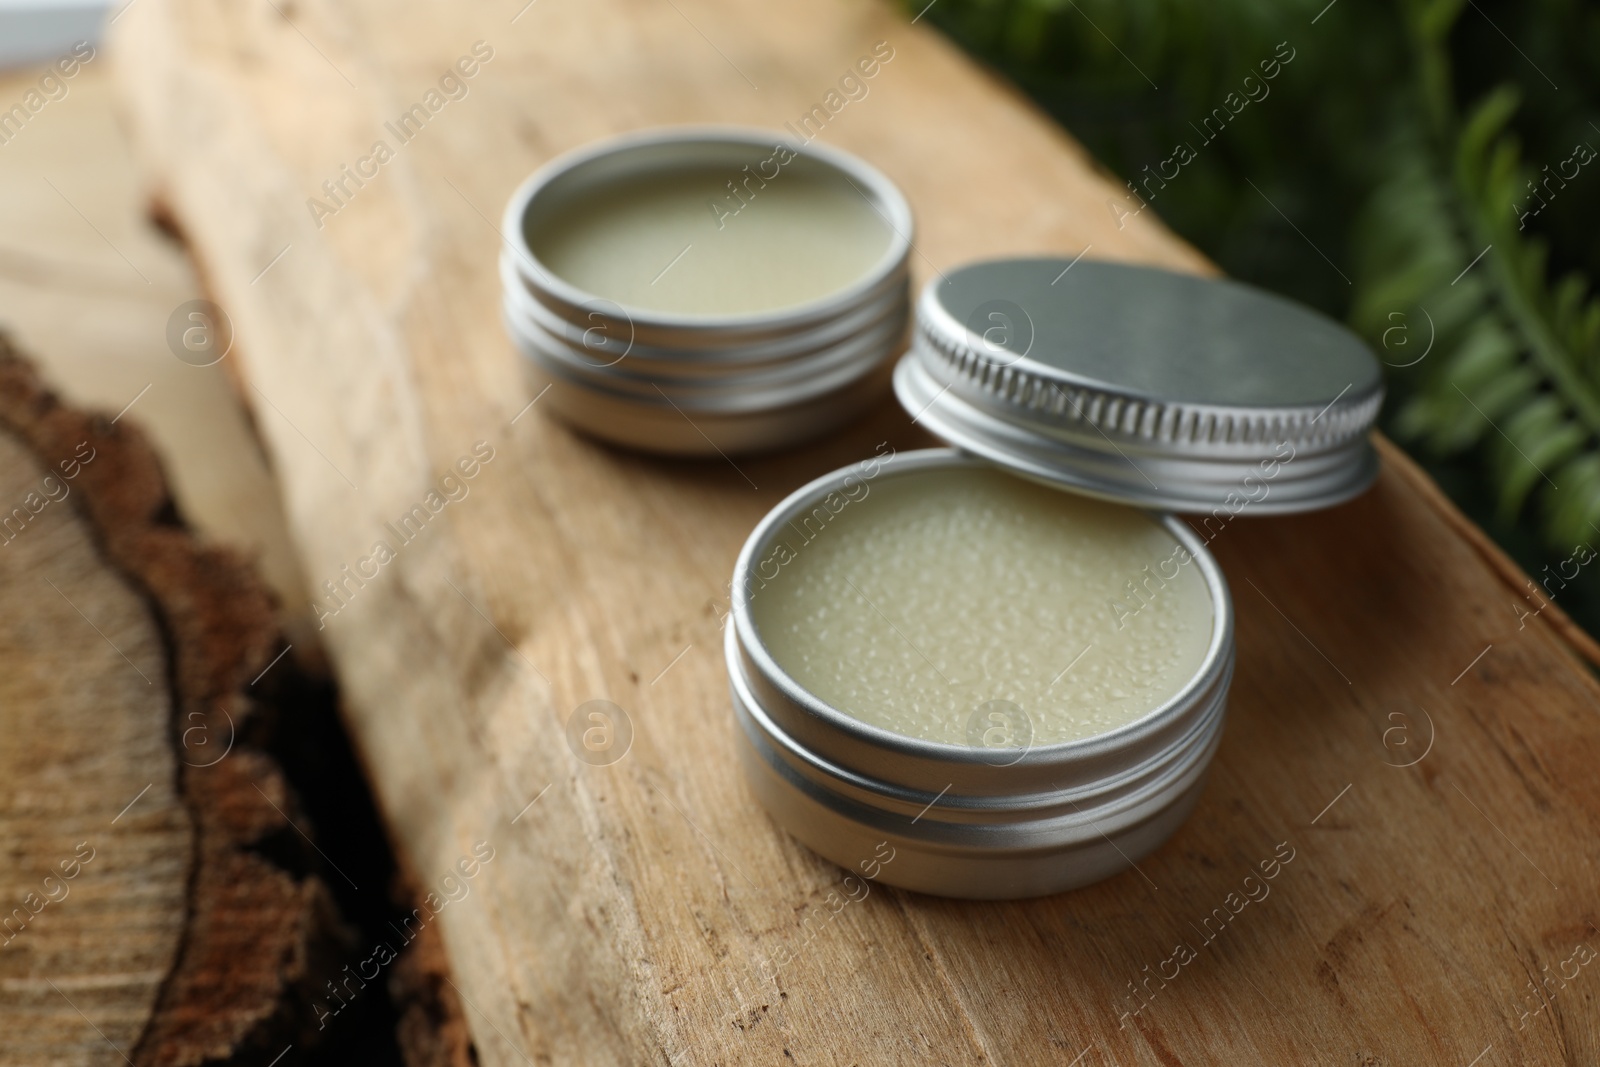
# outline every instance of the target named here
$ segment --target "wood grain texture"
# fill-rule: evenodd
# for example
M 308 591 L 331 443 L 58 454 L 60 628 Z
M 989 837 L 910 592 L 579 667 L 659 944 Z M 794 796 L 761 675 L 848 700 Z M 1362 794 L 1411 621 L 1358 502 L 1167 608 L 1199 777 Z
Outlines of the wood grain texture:
M 1229 723 L 1210 783 L 1190 823 L 1137 870 L 1078 893 L 1033 902 L 975 905 L 881 890 L 833 915 L 826 899 L 843 874 L 783 836 L 755 806 L 736 768 L 718 629 L 735 552 L 761 515 L 792 487 L 890 442 L 899 449 L 927 443 L 891 404 L 840 436 L 802 451 L 731 464 L 666 462 L 596 447 L 532 411 L 497 315 L 497 214 L 516 182 L 553 154 L 604 134 L 656 123 L 729 120 L 777 127 L 819 102 L 849 65 L 883 39 L 895 56 L 823 136 L 875 162 L 904 187 L 919 217 L 919 275 L 977 256 L 1044 250 L 1211 270 L 1145 213 L 1120 230 L 1105 204 L 1114 188 L 1070 140 L 932 34 L 875 5 L 631 0 L 474 6 L 140 0 L 115 26 L 118 70 L 142 151 L 239 332 L 245 370 L 313 592 L 344 583 L 323 629 L 376 792 L 414 871 L 438 884 L 481 839 L 496 852 L 436 918 L 484 1063 L 709 1063 L 1588 1063 L 1600 1058 L 1597 875 L 1596 685 L 1545 619 L 1518 624 L 1510 588 L 1392 451 L 1371 494 L 1326 514 L 1230 523 L 1214 542 L 1238 604 L 1239 663 Z M 494 58 L 319 229 L 307 204 L 480 39 Z M 371 579 L 344 576 L 480 440 L 495 458 Z M 597 697 L 624 707 L 636 733 L 628 755 L 607 767 L 577 761 L 563 729 L 576 706 Z M 783 953 L 793 958 L 767 978 L 759 964 Z
M 15 436 L 0 431 L 0 498 L 12 523 L 0 535 L 0 642 L 0 705 L 5 741 L 0 746 L 0 903 L 5 915 L 0 939 L 0 1063 L 82 1065 L 116 1059 L 107 1042 L 130 1052 L 178 955 L 194 834 L 179 792 L 170 730 L 171 700 L 159 627 L 143 601 L 97 552 L 90 529 L 61 492 L 73 488 L 55 462 L 77 463 L 71 449 L 44 465 Z M 20 505 L 30 519 L 23 526 L 11 510 Z
M 268 689 L 298 667 L 326 671 L 297 561 L 292 554 L 274 484 L 227 362 L 201 368 L 175 359 L 165 328 L 177 307 L 204 294 L 181 244 L 160 233 L 148 218 L 148 191 L 135 169 L 102 56 L 97 56 L 66 81 L 66 91 L 5 143 L 0 185 L 0 328 L 29 351 L 41 370 L 73 404 L 106 410 L 138 425 L 160 455 L 165 483 L 189 530 L 203 541 L 226 544 L 250 558 L 253 573 L 270 589 L 295 650 L 264 679 Z M 464 1063 L 469 1043 L 434 930 L 397 964 L 391 999 L 404 1014 L 401 1043 L 409 1067 Z M 40 716 L 62 717 L 23 683 L 51 664 L 6 641 L 15 686 L 15 719 L 0 714 L 18 761 L 39 753 Z M 165 914 L 158 892 L 164 867 L 152 857 L 137 864 L 149 882 L 128 899 L 128 908 L 154 909 L 136 925 L 122 919 L 113 926 L 125 954 L 137 951 L 141 930 L 159 916 L 178 922 L 184 901 Z M 73 1057 L 73 1046 L 119 1061 L 110 1045 L 82 1045 L 90 1029 L 81 1021 L 49 1032 L 61 1042 L 39 1045 L 41 1035 L 20 1023 L 10 1033 L 29 1044 L 28 1064 Z M 38 831 L 61 832 L 62 825 L 20 808 L 10 813 L 18 830 L 15 877 L 25 877 L 45 857 Z M 38 586 L 28 578 L 0 599 L 9 619 L 26 620 Z M 0 74 L 0 99 L 16 100 L 38 84 L 39 69 Z M 27 631 L 45 649 L 59 643 L 59 628 L 34 618 Z M 117 769 L 145 765 L 137 745 L 107 750 Z M 113 675 L 91 670 L 69 677 L 78 686 L 100 685 Z M 286 708 L 281 690 L 266 698 L 277 731 Z M 251 954 L 262 941 L 257 930 L 242 926 L 235 931 Z M 166 744 L 165 720 L 152 720 L 148 744 Z M 69 712 L 87 715 L 88 706 L 57 690 Z M 239 776 L 230 782 L 257 800 L 250 780 Z M 178 731 L 202 752 L 207 735 Z M 116 775 L 95 780 L 103 792 L 121 784 Z M 113 704 L 123 716 L 137 712 L 135 702 Z M 21 794 L 48 808 L 55 802 L 38 794 Z M 42 965 L 47 973 L 60 974 L 52 958 Z M 49 781 L 67 787 L 60 768 Z M 252 877 L 261 873 L 247 866 L 234 869 Z
M 0 847 L 9 858 L 0 888 L 13 905 L 0 945 L 0 1065 L 137 1063 L 140 1067 L 265 1063 L 316 1034 L 314 1004 L 349 940 L 318 878 L 297 873 L 308 866 L 288 813 L 296 805 L 275 762 L 246 739 L 258 708 L 248 686 L 281 646 L 267 592 L 243 561 L 226 551 L 200 547 L 178 520 L 153 451 L 131 422 L 66 408 L 0 336 L 0 486 L 7 509 L 0 526 L 0 699 Z

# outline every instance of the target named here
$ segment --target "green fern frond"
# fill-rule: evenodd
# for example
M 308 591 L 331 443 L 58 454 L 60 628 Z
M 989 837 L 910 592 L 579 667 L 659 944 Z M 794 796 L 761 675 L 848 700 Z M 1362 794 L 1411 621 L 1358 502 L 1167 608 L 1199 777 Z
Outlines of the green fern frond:
M 1588 280 L 1575 275 L 1550 284 L 1544 242 L 1523 234 L 1521 208 L 1533 191 L 1516 138 L 1507 131 L 1521 96 L 1512 86 L 1491 91 L 1459 123 L 1438 102 L 1451 96 L 1444 43 L 1460 4 L 1448 0 L 1409 5 L 1426 133 L 1402 124 L 1394 139 L 1397 163 L 1372 192 L 1358 231 L 1361 283 L 1350 321 L 1382 347 L 1406 395 L 1392 423 L 1399 433 L 1441 456 L 1476 451 L 1483 456 L 1504 519 L 1515 518 L 1534 498 L 1540 502 L 1546 539 L 1561 546 L 1588 539 L 1600 517 L 1600 303 L 1589 296 Z M 1426 318 L 1435 332 L 1427 363 L 1413 368 L 1395 357 L 1379 323 L 1398 314 L 1410 325 Z

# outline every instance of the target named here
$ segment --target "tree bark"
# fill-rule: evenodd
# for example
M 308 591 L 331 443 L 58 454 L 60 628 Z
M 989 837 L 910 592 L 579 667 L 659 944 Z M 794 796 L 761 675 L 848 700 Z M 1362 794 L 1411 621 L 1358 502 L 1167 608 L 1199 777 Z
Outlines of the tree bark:
M 180 524 L 153 451 L 131 421 L 69 410 L 40 384 L 29 365 L 0 339 L 0 506 L 0 605 L 0 846 L 0 903 L 12 919 L 0 939 L 0 1065 L 130 1062 L 143 1066 L 269 1063 L 289 1046 L 314 1040 L 313 999 L 338 969 L 349 937 L 322 882 L 271 859 L 310 850 L 292 821 L 296 801 L 274 761 L 248 741 L 260 707 L 250 684 L 282 648 L 269 597 L 246 563 L 225 550 L 199 545 Z

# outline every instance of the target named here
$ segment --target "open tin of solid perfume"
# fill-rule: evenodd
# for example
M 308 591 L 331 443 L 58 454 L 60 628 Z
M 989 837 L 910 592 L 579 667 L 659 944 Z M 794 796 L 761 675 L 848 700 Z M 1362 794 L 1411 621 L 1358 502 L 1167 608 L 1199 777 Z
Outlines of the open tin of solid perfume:
M 823 856 L 852 869 L 870 858 L 882 881 L 927 893 L 973 898 L 1027 897 L 1078 887 L 1125 869 L 1174 833 L 1193 806 L 1220 738 L 1234 661 L 1233 612 L 1226 579 L 1205 545 L 1246 509 L 1263 515 L 1331 506 L 1368 488 L 1378 468 L 1367 434 L 1383 397 L 1378 363 L 1355 335 L 1317 313 L 1238 283 L 1106 263 L 1043 258 L 973 263 L 930 282 L 919 302 L 913 343 L 894 371 L 897 396 L 918 422 L 956 447 L 878 457 L 819 478 L 782 501 L 751 534 L 735 566 L 726 654 L 746 773 L 757 795 L 780 825 Z M 1167 512 L 1194 513 L 1194 527 Z
M 531 176 L 510 199 L 502 227 L 507 239 L 500 261 L 504 320 L 536 391 L 550 390 L 546 405 L 557 417 L 593 437 L 645 450 L 688 455 L 744 452 L 777 447 L 826 432 L 859 414 L 887 390 L 890 360 L 903 348 L 910 309 L 907 261 L 912 239 L 912 214 L 902 194 L 883 174 L 855 156 L 820 144 L 793 145 L 785 134 L 726 127 L 684 127 L 624 135 L 565 154 Z

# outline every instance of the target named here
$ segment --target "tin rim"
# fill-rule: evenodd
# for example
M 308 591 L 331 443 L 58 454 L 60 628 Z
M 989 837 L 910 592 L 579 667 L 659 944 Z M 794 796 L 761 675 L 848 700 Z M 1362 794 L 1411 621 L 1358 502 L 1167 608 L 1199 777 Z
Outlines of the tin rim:
M 1073 767 L 1145 748 L 1168 751 L 1159 739 L 1192 712 L 1205 694 L 1232 673 L 1234 611 L 1222 571 L 1197 534 L 1173 515 L 1150 514 L 1190 555 L 1206 582 L 1213 609 L 1212 634 L 1204 656 L 1191 679 L 1166 701 L 1134 721 L 1089 737 L 1029 747 L 1015 763 L 997 768 L 985 758 L 993 753 L 966 746 L 913 738 L 862 721 L 836 709 L 800 685 L 769 653 L 752 616 L 749 577 L 757 559 L 772 544 L 779 529 L 842 483 L 853 467 L 823 475 L 791 493 L 765 516 L 746 541 L 734 568 L 732 615 L 742 653 L 752 662 L 761 680 L 822 727 L 828 735 L 844 740 L 844 752 L 872 752 L 907 769 L 961 768 L 970 783 L 988 783 L 999 793 L 1023 793 L 1031 783 Z M 882 462 L 885 468 L 873 477 L 890 477 L 924 470 L 957 467 L 995 470 L 993 463 L 950 449 L 938 448 L 899 453 Z M 862 770 L 833 752 L 818 751 L 799 737 L 802 747 L 861 774 Z M 918 786 L 870 772 L 867 776 L 889 784 Z M 795 735 L 781 720 L 777 723 L 791 738 Z
M 928 826 L 991 828 L 1000 825 L 1022 826 L 1048 821 L 1114 821 L 1129 809 L 1146 805 L 1166 794 L 1172 780 L 1194 777 L 1203 772 L 1219 742 L 1233 670 L 1231 664 L 1197 694 L 1194 719 L 1174 740 L 1133 763 L 1096 775 L 1097 766 L 1086 767 L 1081 780 L 1062 785 L 1058 780 L 1041 789 L 1020 788 L 1012 793 L 955 792 L 953 780 L 940 789 L 890 780 L 838 763 L 806 746 L 769 714 L 748 673 L 736 665 L 745 652 L 731 632 L 725 643 L 736 712 L 747 734 L 754 735 L 811 791 L 823 793 L 844 805 L 873 812 L 876 816 L 923 815 L 938 802 L 940 814 Z
M 846 365 L 873 366 L 890 364 L 898 347 L 905 323 L 890 308 L 849 336 L 788 359 L 743 363 L 725 363 L 713 369 L 682 362 L 659 365 L 621 361 L 600 367 L 586 359 L 586 351 L 536 326 L 529 326 L 515 337 L 523 352 L 567 368 L 575 376 L 607 389 L 651 395 L 651 386 L 684 395 L 755 394 L 764 390 L 797 387 L 794 391 L 804 395 L 814 378 Z
M 880 362 L 839 388 L 799 402 L 750 410 L 693 410 L 692 422 L 681 407 L 648 396 L 622 395 L 586 383 L 556 376 L 542 362 L 525 356 L 520 359 L 525 376 L 541 394 L 546 387 L 555 386 L 544 405 L 552 416 L 585 437 L 629 449 L 681 457 L 710 457 L 768 452 L 819 437 L 861 416 L 889 392 L 888 364 Z
M 735 384 L 753 376 L 800 373 L 806 367 L 836 361 L 844 351 L 875 351 L 874 360 L 885 361 L 903 351 L 908 305 L 904 291 L 891 290 L 832 319 L 790 336 L 735 348 L 670 348 L 648 344 L 631 337 L 625 341 L 605 335 L 601 343 L 592 343 L 581 326 L 541 313 L 539 303 L 524 292 L 507 292 L 501 304 L 503 321 L 512 340 L 531 344 L 596 380 L 629 379 L 667 383 Z
M 881 171 L 852 154 L 816 142 L 796 147 L 786 135 L 753 127 L 706 125 L 693 125 L 652 129 L 625 134 L 567 152 L 539 168 L 513 192 L 502 217 L 501 234 L 515 256 L 518 272 L 526 283 L 571 310 L 601 301 L 616 307 L 637 327 L 665 330 L 736 332 L 755 329 L 790 330 L 829 316 L 865 298 L 906 262 L 911 248 L 914 225 L 910 207 L 901 192 Z M 584 290 L 560 277 L 536 256 L 526 239 L 524 222 L 536 199 L 558 179 L 605 158 L 677 145 L 686 147 L 696 144 L 766 148 L 781 144 L 796 154 L 838 171 L 860 191 L 890 229 L 888 247 L 876 263 L 857 280 L 840 289 L 803 303 L 774 310 L 727 315 L 672 313 L 632 307 Z M 539 273 L 533 276 L 520 269 L 530 265 Z
M 891 376 L 889 366 L 894 350 L 892 331 L 823 352 L 820 358 L 732 375 L 684 377 L 597 372 L 566 353 L 548 346 L 548 339 L 519 335 L 513 338 L 521 358 L 537 366 L 542 373 L 578 389 L 627 405 L 654 407 L 667 403 L 697 415 L 774 413 L 802 406 L 879 373 L 886 387 Z
M 1145 450 L 1128 441 L 1121 445 L 1090 435 L 1046 434 L 1031 424 L 1010 421 L 958 396 L 947 386 L 939 386 L 914 347 L 898 360 L 892 378 L 901 405 L 940 439 L 1024 478 L 1114 503 L 1197 514 L 1229 507 L 1231 493 L 1259 515 L 1296 513 L 1338 505 L 1367 491 L 1380 471 L 1376 450 L 1365 435 L 1349 438 L 1328 449 L 1297 452 L 1278 466 L 1292 469 L 1292 477 L 1264 476 L 1260 465 L 1275 459 L 1270 451 L 1238 457 L 1179 456 Z M 1250 477 L 1268 488 L 1265 497 L 1253 498 Z

